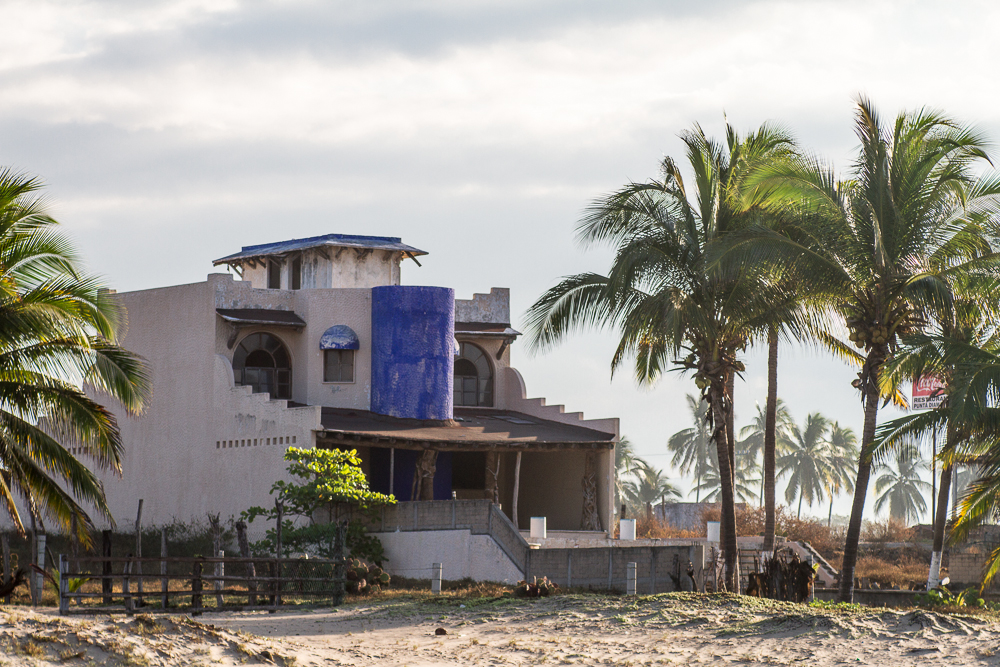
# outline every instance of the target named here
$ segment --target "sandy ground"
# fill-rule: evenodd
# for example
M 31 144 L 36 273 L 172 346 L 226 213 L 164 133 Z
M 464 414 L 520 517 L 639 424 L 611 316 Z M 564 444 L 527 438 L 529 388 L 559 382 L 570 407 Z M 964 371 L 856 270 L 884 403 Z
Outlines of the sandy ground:
M 308 665 L 508 665 L 559 664 L 614 665 L 705 664 L 840 665 L 1000 665 L 1000 622 L 983 616 L 941 614 L 918 610 L 835 610 L 722 596 L 668 594 L 635 599 L 564 595 L 541 600 L 428 598 L 404 598 L 353 604 L 337 609 L 207 614 L 194 621 L 180 615 L 62 619 L 51 614 L 20 611 L 0 613 L 0 665 L 228 665 L 245 664 Z M 447 635 L 435 635 L 436 628 L 446 629 Z

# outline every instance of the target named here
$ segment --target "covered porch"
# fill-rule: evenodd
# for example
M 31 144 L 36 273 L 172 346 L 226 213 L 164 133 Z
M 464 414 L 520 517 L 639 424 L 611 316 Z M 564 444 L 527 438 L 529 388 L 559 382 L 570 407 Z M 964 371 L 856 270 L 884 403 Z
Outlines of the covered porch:
M 550 530 L 609 531 L 612 514 L 615 435 L 508 411 L 456 408 L 454 420 L 435 422 L 391 418 L 368 412 L 323 408 L 323 430 L 317 434 L 317 447 L 356 449 L 373 490 L 394 495 L 399 501 L 440 500 L 493 500 L 517 528 L 526 529 L 532 516 L 545 516 Z

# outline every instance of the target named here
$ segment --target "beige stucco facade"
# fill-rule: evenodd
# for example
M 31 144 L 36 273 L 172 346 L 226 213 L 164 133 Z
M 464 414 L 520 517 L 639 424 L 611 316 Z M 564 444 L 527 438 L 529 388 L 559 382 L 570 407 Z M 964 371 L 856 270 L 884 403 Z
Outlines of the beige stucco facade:
M 134 519 L 138 499 L 144 499 L 144 524 L 153 525 L 203 518 L 207 512 L 229 518 L 252 506 L 273 504 L 269 491 L 274 481 L 284 477 L 283 455 L 288 446 L 313 447 L 323 429 L 322 408 L 369 411 L 371 403 L 372 286 L 399 283 L 400 253 L 359 253 L 350 247 L 342 252 L 343 266 L 334 265 L 336 250 L 302 254 L 302 289 L 266 289 L 265 264 L 244 268 L 242 281 L 223 273 L 210 274 L 205 282 L 118 294 L 129 321 L 121 344 L 148 360 L 154 390 L 146 413 L 137 419 L 119 415 L 125 447 L 122 476 L 105 475 L 103 479 L 111 511 L 119 523 Z M 584 454 L 569 451 L 525 452 L 520 474 L 519 524 L 540 512 L 549 516 L 549 525 L 575 528 L 581 519 Z M 481 410 L 512 411 L 554 422 L 618 435 L 617 419 L 589 420 L 537 398 L 529 399 L 521 376 L 510 364 L 510 347 L 517 333 L 505 328 L 466 332 L 456 324 L 456 340 L 475 344 L 485 352 L 493 369 L 494 404 Z M 280 339 L 291 360 L 291 400 L 278 400 L 236 383 L 233 368 L 233 351 L 246 337 L 263 331 Z M 349 382 L 324 382 L 321 337 L 333 325 L 350 326 L 360 343 L 354 353 L 354 380 Z M 456 323 L 509 326 L 509 291 L 495 288 L 489 293 L 455 301 Z M 614 448 L 600 451 L 597 495 L 602 524 L 607 529 L 612 522 Z M 218 309 L 293 312 L 304 324 L 251 324 L 224 320 Z M 506 513 L 512 505 L 514 453 L 501 455 L 501 502 Z M 367 469 L 371 464 L 370 447 L 359 448 Z

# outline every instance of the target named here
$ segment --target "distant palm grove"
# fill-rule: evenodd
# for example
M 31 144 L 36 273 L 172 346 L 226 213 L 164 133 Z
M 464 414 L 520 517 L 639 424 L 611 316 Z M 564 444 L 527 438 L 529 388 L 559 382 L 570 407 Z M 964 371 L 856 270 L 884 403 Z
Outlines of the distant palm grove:
M 941 444 L 936 456 L 940 474 L 928 586 L 938 585 L 946 527 L 957 540 L 983 522 L 1000 517 L 1000 253 L 1000 176 L 991 169 L 985 136 L 939 112 L 922 109 L 885 120 L 868 99 L 858 99 L 854 128 L 860 146 L 847 171 L 841 174 L 797 144 L 789 133 L 770 123 L 744 135 L 728 124 L 722 141 L 707 137 L 699 125 L 683 133 L 684 161 L 664 157 L 658 178 L 627 185 L 592 202 L 577 229 L 582 244 L 611 246 L 615 254 L 607 274 L 585 273 L 565 277 L 536 301 L 527 314 L 534 348 L 545 349 L 579 328 L 598 327 L 616 331 L 620 341 L 611 361 L 612 372 L 629 362 L 639 383 L 652 383 L 672 369 L 689 378 L 699 393 L 687 398 L 693 424 L 668 439 L 674 467 L 696 479 L 695 498 L 719 500 L 726 589 L 739 590 L 735 503 L 762 497 L 765 509 L 764 552 L 774 551 L 776 492 L 796 512 L 847 492 L 854 498 L 846 536 L 838 599 L 851 601 L 867 493 L 874 481 L 876 510 L 910 520 L 926 509 L 920 446 L 934 435 Z M 778 346 L 796 341 L 815 343 L 859 371 L 849 390 L 858 392 L 860 434 L 814 413 L 794 422 L 778 400 Z M 745 370 L 744 351 L 753 344 L 768 347 L 768 394 L 755 422 L 737 432 L 734 420 L 734 383 Z M 678 493 L 658 471 L 642 461 L 631 461 L 621 491 L 624 504 L 634 507 Z M 891 402 L 906 408 L 902 386 L 928 376 L 941 381 L 940 406 L 879 424 L 879 408 Z M 979 475 L 960 501 L 954 526 L 946 526 L 952 471 L 956 464 L 974 465 Z M 1000 570 L 1000 548 L 988 557 L 987 582 Z

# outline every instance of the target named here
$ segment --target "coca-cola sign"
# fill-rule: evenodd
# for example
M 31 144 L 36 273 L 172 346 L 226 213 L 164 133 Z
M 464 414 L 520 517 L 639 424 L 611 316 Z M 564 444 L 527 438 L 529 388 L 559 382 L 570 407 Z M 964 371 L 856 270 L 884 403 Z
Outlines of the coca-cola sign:
M 944 391 L 946 385 L 941 379 L 935 376 L 921 376 L 917 381 L 913 383 L 912 392 L 911 409 L 917 410 L 926 409 L 932 409 L 940 406 L 943 401 L 945 396 Z

